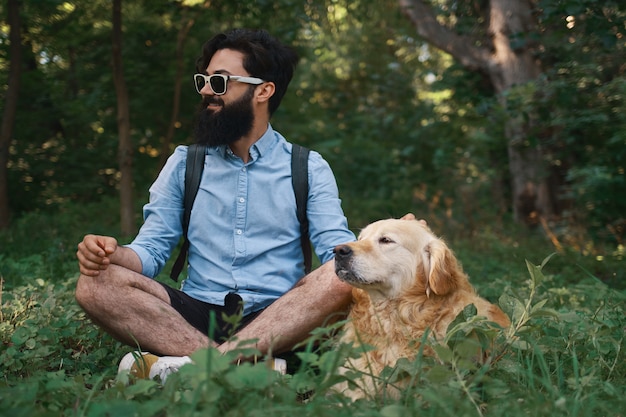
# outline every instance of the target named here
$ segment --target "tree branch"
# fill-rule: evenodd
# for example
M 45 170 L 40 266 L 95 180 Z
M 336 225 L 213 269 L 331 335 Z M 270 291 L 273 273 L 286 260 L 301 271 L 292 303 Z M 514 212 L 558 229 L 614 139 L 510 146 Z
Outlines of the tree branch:
M 418 35 L 434 46 L 451 55 L 461 64 L 465 67 L 471 70 L 481 70 L 487 73 L 491 72 L 489 68 L 493 65 L 491 52 L 488 48 L 476 46 L 476 40 L 470 37 L 459 35 L 438 22 L 431 6 L 427 5 L 423 0 L 399 0 L 399 5 L 402 12 L 408 17 L 415 27 Z

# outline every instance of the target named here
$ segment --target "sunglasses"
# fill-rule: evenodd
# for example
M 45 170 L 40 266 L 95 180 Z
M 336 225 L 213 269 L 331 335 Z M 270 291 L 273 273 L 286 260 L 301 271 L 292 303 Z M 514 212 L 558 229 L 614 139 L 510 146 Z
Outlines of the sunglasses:
M 199 74 L 200 73 L 194 75 L 194 82 L 196 90 L 199 94 L 206 84 L 208 84 L 215 95 L 222 95 L 226 93 L 227 89 L 227 85 L 229 80 L 250 84 L 257 85 L 261 84 L 266 81 L 259 78 L 253 77 L 218 74 L 209 75 Z

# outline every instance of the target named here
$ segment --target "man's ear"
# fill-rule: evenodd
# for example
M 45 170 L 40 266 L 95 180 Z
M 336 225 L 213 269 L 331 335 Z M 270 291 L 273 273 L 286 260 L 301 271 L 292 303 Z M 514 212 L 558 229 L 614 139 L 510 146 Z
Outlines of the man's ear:
M 272 97 L 275 91 L 275 84 L 272 82 L 265 82 L 258 86 L 256 92 L 256 100 L 261 103 L 266 102 Z

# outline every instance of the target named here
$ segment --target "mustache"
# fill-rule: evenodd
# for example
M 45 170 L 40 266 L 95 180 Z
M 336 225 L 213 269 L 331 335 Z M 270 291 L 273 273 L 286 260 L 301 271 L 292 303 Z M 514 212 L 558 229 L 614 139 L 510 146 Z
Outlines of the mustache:
M 224 103 L 222 99 L 217 96 L 207 96 L 202 99 L 201 106 L 201 108 L 204 109 L 210 105 L 213 105 L 224 106 Z

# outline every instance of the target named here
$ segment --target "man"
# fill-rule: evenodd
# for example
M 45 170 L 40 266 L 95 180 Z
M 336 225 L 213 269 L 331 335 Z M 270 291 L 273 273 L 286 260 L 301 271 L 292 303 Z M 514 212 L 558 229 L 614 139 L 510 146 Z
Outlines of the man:
M 180 291 L 153 280 L 170 256 L 182 233 L 184 182 L 187 146 L 177 148 L 150 189 L 150 201 L 144 208 L 145 223 L 131 245 L 119 246 L 113 237 L 87 235 L 77 247 L 80 275 L 76 290 L 76 299 L 93 321 L 118 340 L 153 353 L 183 358 L 200 348 L 213 346 L 224 352 L 235 348 L 227 339 L 234 330 L 239 341 L 257 339 L 256 348 L 263 353 L 288 351 L 334 312 L 345 310 L 350 301 L 351 288 L 337 279 L 334 272 L 333 249 L 336 245 L 354 240 L 342 211 L 334 177 L 328 165 L 317 152 L 310 152 L 308 210 L 311 240 L 323 265 L 303 278 L 303 258 L 290 169 L 291 146 L 269 123 L 271 115 L 277 109 L 291 79 L 298 60 L 296 53 L 263 31 L 236 29 L 214 37 L 206 43 L 197 64 L 196 87 L 202 98 L 195 134 L 197 141 L 209 145 L 202 180 L 191 216 L 188 236 L 190 242 L 188 275 Z M 241 327 L 231 330 L 222 319 L 223 314 L 238 313 L 239 300 L 243 303 Z M 211 311 L 218 326 L 210 326 Z M 209 337 L 209 327 L 216 331 Z

